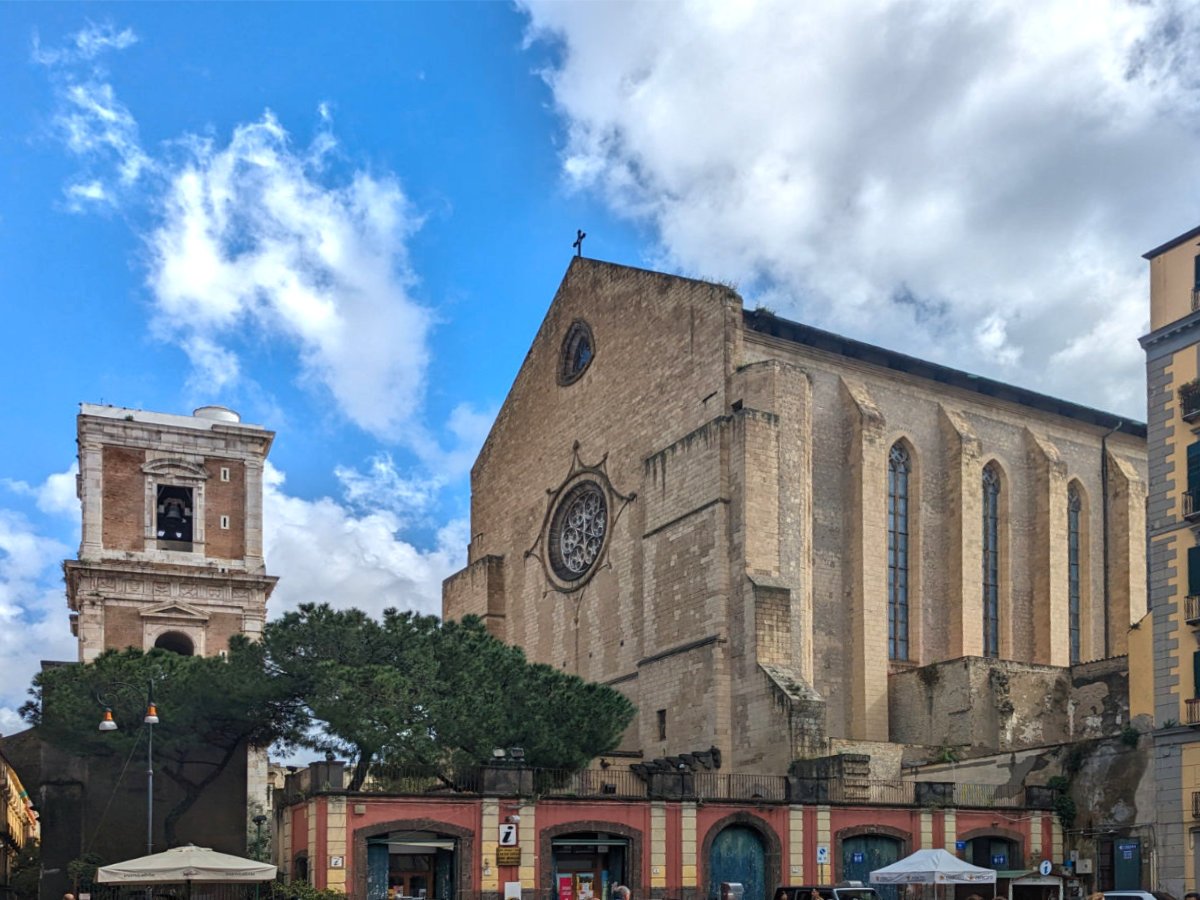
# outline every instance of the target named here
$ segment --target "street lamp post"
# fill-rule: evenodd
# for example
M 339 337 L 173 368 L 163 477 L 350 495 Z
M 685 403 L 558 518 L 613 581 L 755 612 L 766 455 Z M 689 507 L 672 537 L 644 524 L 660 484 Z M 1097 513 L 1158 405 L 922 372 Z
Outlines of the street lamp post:
M 153 849 L 153 726 L 160 723 L 153 697 L 153 680 L 147 680 L 146 711 L 142 721 L 147 727 L 148 738 L 147 761 L 147 855 L 152 855 Z M 118 726 L 112 715 L 111 705 L 107 703 L 101 697 L 101 702 L 105 709 L 104 716 L 98 727 L 101 732 L 117 731 Z M 137 690 L 134 685 L 118 682 L 114 686 Z

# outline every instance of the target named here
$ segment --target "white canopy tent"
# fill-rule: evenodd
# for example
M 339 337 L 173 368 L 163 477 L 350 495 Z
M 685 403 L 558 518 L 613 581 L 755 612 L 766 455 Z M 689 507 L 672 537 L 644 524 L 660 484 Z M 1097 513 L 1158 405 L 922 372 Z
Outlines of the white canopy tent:
M 871 872 L 869 878 L 870 882 L 876 884 L 995 884 L 996 872 L 991 869 L 975 866 L 960 859 L 942 849 L 923 849 L 882 868 Z
M 97 872 L 96 881 L 100 883 L 119 883 L 135 885 L 210 883 L 239 883 L 269 881 L 275 878 L 277 866 L 217 852 L 207 848 L 186 845 L 159 853 L 101 867 Z

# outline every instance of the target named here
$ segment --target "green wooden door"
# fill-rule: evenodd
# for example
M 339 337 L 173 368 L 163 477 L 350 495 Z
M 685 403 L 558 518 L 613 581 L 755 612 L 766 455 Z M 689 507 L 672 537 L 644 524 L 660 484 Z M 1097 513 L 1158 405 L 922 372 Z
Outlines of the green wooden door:
M 709 895 L 712 900 L 719 900 L 721 882 L 741 883 L 744 887 L 743 900 L 766 900 L 765 850 L 761 836 L 752 828 L 736 825 L 725 828 L 716 836 L 711 847 L 709 861 L 710 884 Z
M 888 865 L 900 859 L 901 844 L 897 839 L 882 835 L 862 835 L 846 839 L 842 843 L 842 879 L 846 881 L 858 881 L 869 886 L 870 872 Z M 897 900 L 899 893 L 898 885 L 873 885 L 883 900 Z

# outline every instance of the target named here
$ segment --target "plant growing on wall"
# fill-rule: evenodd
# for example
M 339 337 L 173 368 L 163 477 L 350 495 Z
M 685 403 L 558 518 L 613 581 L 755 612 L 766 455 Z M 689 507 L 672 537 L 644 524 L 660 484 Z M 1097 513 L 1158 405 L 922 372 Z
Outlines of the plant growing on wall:
M 1077 813 L 1077 806 L 1070 794 L 1071 783 L 1070 778 L 1062 775 L 1053 776 L 1047 780 L 1047 786 L 1055 791 L 1054 810 L 1058 816 L 1063 829 L 1069 829 L 1073 827 Z

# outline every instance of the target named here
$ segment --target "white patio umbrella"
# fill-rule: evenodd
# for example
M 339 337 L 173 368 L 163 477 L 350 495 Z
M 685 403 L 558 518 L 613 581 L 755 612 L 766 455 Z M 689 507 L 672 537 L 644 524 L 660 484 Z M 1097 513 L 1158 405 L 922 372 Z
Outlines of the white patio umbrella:
M 207 848 L 187 845 L 162 852 L 98 868 L 96 880 L 101 883 L 121 883 L 139 885 L 166 883 L 236 883 L 270 881 L 276 876 L 276 866 L 217 852 Z

